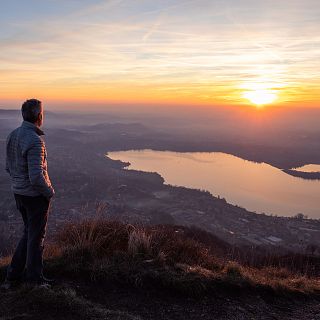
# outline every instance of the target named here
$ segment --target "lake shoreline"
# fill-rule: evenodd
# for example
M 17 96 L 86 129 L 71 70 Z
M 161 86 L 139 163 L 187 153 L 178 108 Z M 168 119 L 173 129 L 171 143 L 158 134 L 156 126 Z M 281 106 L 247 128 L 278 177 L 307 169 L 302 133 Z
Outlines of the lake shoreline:
M 111 159 L 121 161 L 126 169 L 158 173 L 168 184 L 192 188 L 208 190 L 212 195 L 226 198 L 228 202 L 246 208 L 250 211 L 285 216 L 293 216 L 297 214 L 303 214 L 318 220 L 318 211 L 314 199 L 318 194 L 318 179 L 302 179 L 282 170 L 265 163 L 252 162 L 229 154 L 218 152 L 195 152 L 191 153 L 183 152 L 161 151 L 150 149 L 137 149 L 121 151 L 109 151 L 108 155 Z M 199 169 L 201 177 L 189 180 L 183 176 L 190 172 L 196 176 Z M 212 190 L 212 184 L 206 172 L 210 172 L 214 183 L 214 187 Z M 183 170 L 181 166 L 185 166 L 185 172 L 180 172 L 176 179 L 172 178 L 179 171 Z M 281 194 L 285 189 L 286 193 L 283 201 Z M 175 162 L 176 169 L 169 168 Z M 219 166 L 223 167 L 223 175 Z M 152 161 L 158 164 L 153 166 Z M 219 161 L 219 165 L 213 161 Z M 300 191 L 301 196 L 297 197 Z M 194 183 L 194 179 L 199 180 Z M 249 180 L 246 185 L 245 180 Z

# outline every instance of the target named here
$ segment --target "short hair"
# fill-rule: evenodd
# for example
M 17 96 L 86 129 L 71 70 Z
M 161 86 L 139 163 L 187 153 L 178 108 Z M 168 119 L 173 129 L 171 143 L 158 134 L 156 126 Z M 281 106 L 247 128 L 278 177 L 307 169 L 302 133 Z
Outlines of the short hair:
M 24 102 L 21 109 L 23 120 L 33 123 L 34 123 L 37 121 L 38 117 L 41 112 L 42 108 L 42 102 L 36 99 L 29 99 Z

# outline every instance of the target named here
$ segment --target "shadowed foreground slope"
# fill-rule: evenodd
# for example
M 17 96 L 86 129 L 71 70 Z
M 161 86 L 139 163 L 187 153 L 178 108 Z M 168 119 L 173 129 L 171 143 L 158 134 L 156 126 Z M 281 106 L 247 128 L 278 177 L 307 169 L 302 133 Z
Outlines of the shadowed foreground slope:
M 319 319 L 320 303 L 319 257 L 293 256 L 279 257 L 232 248 L 214 236 L 199 229 L 165 225 L 149 226 L 132 225 L 110 220 L 92 220 L 65 226 L 56 239 L 46 250 L 46 272 L 59 280 L 59 284 L 52 289 L 29 288 L 25 286 L 13 291 L 0 294 L 0 319 L 279 319 Z M 7 259 L 2 259 L 1 276 L 3 281 Z

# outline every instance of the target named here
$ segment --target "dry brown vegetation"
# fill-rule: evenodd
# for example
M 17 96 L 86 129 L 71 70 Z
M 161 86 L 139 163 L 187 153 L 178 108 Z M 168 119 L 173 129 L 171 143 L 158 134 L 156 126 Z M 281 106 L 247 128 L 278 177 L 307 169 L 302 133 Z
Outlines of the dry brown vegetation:
M 269 291 L 273 294 L 291 293 L 320 294 L 319 267 L 319 258 L 303 256 L 287 255 L 284 257 L 267 254 L 257 253 L 254 260 L 254 252 L 246 250 L 232 248 L 227 244 L 201 229 L 167 225 L 145 226 L 134 225 L 105 219 L 94 219 L 66 225 L 57 236 L 55 243 L 49 246 L 46 250 L 47 267 L 49 271 L 62 277 L 80 278 L 101 283 L 106 282 L 119 282 L 136 286 L 145 287 L 152 286 L 188 294 L 199 295 L 216 290 L 225 290 L 232 289 Z M 305 266 L 302 262 L 302 257 L 308 266 L 307 273 Z
M 218 319 L 275 319 L 271 314 L 283 319 L 311 319 L 319 313 L 320 290 L 319 271 L 319 259 L 315 257 L 288 255 L 283 257 L 261 251 L 233 248 L 213 235 L 197 228 L 167 225 L 146 226 L 129 224 L 103 219 L 93 219 L 67 225 L 58 233 L 56 239 L 45 249 L 45 269 L 48 276 L 52 275 L 60 282 L 50 290 L 35 288 L 24 285 L 15 290 L 7 292 L 0 292 L 0 319 L 67 319 L 88 320 L 107 319 L 212 319 L 212 314 L 216 314 Z M 10 257 L 0 259 L 0 281 L 4 279 L 6 266 L 10 262 Z

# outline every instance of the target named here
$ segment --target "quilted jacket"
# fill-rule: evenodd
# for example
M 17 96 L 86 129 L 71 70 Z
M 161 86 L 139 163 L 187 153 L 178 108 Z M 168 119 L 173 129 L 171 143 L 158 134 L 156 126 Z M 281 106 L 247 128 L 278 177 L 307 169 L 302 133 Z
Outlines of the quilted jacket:
M 6 150 L 6 169 L 11 178 L 11 188 L 14 193 L 29 196 L 37 196 L 42 195 L 49 199 L 54 195 L 54 190 L 51 184 L 47 169 L 47 154 L 44 141 L 41 136 L 45 134 L 37 126 L 27 121 L 23 121 L 22 125 L 10 133 L 7 139 Z

